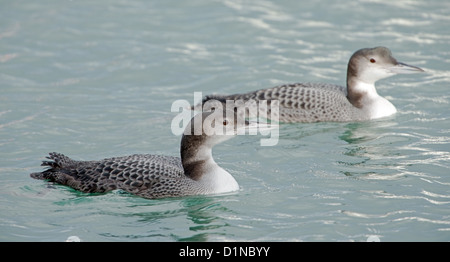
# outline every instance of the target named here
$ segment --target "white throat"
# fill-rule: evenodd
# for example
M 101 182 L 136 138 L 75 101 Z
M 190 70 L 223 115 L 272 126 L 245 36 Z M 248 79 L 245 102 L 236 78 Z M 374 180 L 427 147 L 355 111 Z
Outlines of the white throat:
M 369 117 L 369 119 L 373 119 L 385 117 L 395 114 L 397 111 L 394 105 L 386 99 L 380 96 L 377 92 L 374 83 L 368 83 L 361 81 L 355 81 L 355 85 L 353 87 L 354 90 L 365 95 L 361 98 L 362 109 Z
M 216 194 L 230 192 L 239 190 L 239 186 L 237 182 L 232 175 L 218 165 L 214 160 L 212 154 L 212 148 L 208 146 L 200 146 L 197 150 L 196 154 L 187 162 L 198 162 L 199 167 L 198 165 L 195 169 L 196 175 L 199 177 L 195 180 L 198 184 L 203 190 L 205 194 Z
M 212 157 L 205 163 L 204 169 L 205 173 L 201 176 L 198 182 L 202 184 L 205 189 L 210 193 L 214 193 L 216 194 L 230 192 L 239 190 L 239 186 L 237 182 L 232 175 L 222 168 L 214 161 Z

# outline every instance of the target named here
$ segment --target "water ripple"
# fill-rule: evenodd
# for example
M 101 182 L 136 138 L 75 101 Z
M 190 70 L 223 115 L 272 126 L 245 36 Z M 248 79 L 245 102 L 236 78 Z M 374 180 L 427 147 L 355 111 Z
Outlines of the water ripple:
M 403 217 L 405 218 L 400 218 L 392 220 L 395 222 L 402 221 L 412 221 L 425 222 L 434 224 L 445 225 L 450 225 L 450 220 L 439 220 L 431 219 L 420 217 Z
M 7 1 L 0 19 L 0 39 L 2 43 L 0 58 L 2 94 L 0 98 L 0 164 L 2 201 L 1 240 L 40 240 L 63 241 L 70 235 L 80 236 L 83 241 L 139 240 L 161 241 L 260 240 L 365 241 L 373 235 L 382 240 L 423 241 L 449 240 L 450 171 L 449 106 L 450 60 L 448 27 L 450 6 L 446 1 L 382 0 L 338 1 L 258 1 L 234 0 L 214 1 L 197 0 L 180 2 L 166 1 L 47 1 L 41 4 Z M 233 174 L 243 189 L 234 195 L 160 200 L 154 201 L 117 193 L 99 195 L 79 194 L 65 187 L 48 187 L 46 183 L 30 179 L 28 173 L 38 170 L 44 153 L 55 150 L 88 159 L 142 152 L 175 154 L 179 147 L 179 138 L 170 134 L 170 104 L 177 99 L 191 99 L 194 91 L 209 93 L 239 93 L 291 82 L 326 82 L 345 85 L 347 61 L 354 50 L 375 45 L 387 45 L 399 61 L 423 67 L 427 72 L 420 75 L 397 76 L 379 82 L 377 90 L 395 104 L 399 111 L 394 117 L 365 123 L 334 123 L 286 125 L 281 128 L 279 145 L 268 149 L 255 146 L 256 138 L 235 138 L 214 150 L 217 161 Z
M 374 196 L 378 198 L 393 199 L 413 200 L 415 200 L 419 199 L 424 200 L 432 204 L 439 205 L 443 205 L 450 204 L 450 200 L 448 201 L 440 201 L 432 199 L 428 197 L 423 196 L 411 195 L 400 195 L 392 193 L 383 192 L 378 194 Z
M 414 213 L 414 211 L 402 210 L 384 213 L 385 214 L 367 214 L 358 212 L 343 210 L 342 213 L 345 214 L 349 216 L 361 218 L 386 218 L 400 214 L 410 213 Z

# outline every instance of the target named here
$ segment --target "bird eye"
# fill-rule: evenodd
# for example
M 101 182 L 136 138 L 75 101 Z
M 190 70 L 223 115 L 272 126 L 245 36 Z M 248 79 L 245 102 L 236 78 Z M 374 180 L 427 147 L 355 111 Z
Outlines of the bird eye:
M 377 61 L 373 58 L 371 58 L 370 61 L 371 63 L 375 63 Z

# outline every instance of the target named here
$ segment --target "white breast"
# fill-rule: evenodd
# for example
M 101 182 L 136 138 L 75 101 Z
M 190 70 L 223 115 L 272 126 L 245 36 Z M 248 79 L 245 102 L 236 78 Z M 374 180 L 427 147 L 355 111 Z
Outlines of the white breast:
M 369 84 L 361 81 L 358 81 L 353 88 L 355 90 L 364 94 L 361 100 L 362 107 L 361 110 L 370 117 L 368 119 L 374 119 L 378 118 L 385 117 L 395 114 L 397 110 L 393 104 L 386 99 L 380 96 L 377 92 L 373 83 Z
M 232 175 L 222 168 L 215 163 L 213 159 L 210 159 L 206 165 L 205 172 L 198 181 L 198 182 L 202 184 L 204 188 L 208 191 L 207 193 L 219 194 L 220 193 L 231 192 L 239 190 L 239 186 L 237 182 Z

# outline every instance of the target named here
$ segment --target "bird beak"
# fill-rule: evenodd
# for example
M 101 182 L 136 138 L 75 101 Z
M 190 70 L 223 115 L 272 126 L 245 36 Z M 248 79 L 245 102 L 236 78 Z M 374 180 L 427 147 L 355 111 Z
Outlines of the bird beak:
M 249 120 L 251 121 L 246 121 L 246 125 L 244 128 L 240 129 L 238 129 L 238 134 L 246 134 L 246 132 L 248 132 L 247 134 L 251 134 L 256 135 L 258 131 L 263 131 L 275 129 L 279 128 L 279 125 L 275 123 L 266 123 L 253 120 Z
M 418 67 L 413 66 L 402 63 L 400 63 L 400 62 L 395 65 L 387 69 L 393 73 L 400 74 L 410 74 L 414 73 L 425 72 L 424 70 Z

